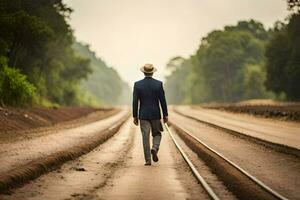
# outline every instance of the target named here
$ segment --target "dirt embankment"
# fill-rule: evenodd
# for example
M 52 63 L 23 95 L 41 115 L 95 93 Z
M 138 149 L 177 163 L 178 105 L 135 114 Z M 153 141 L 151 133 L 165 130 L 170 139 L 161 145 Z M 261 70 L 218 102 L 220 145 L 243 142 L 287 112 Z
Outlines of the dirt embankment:
M 270 104 L 242 104 L 238 103 L 234 104 L 222 104 L 206 105 L 202 105 L 202 107 L 206 108 L 222 110 L 237 113 L 244 113 L 267 118 L 272 118 L 291 121 L 300 121 L 300 103 Z
M 104 113 L 109 112 L 113 110 L 113 108 L 102 108 L 80 107 L 71 107 L 49 108 L 36 107 L 24 109 L 18 108 L 12 108 L 10 107 L 6 108 L 0 107 L 0 132 L 14 131 L 23 130 L 42 127 L 51 126 L 63 122 L 74 120 L 78 118 L 86 116 L 96 111 L 103 111 Z

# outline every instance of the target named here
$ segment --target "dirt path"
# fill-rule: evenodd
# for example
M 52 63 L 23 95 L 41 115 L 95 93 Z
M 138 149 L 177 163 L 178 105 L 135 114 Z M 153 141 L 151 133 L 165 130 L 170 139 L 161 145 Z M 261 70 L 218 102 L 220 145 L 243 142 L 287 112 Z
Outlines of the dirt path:
M 181 127 L 182 127 L 207 144 L 225 156 L 268 185 L 283 195 L 292 199 L 297 199 L 300 195 L 299 189 L 300 187 L 300 162 L 299 158 L 271 150 L 258 144 L 256 144 L 214 128 L 208 126 L 177 114 L 173 112 L 170 112 L 170 121 Z
M 110 180 L 106 187 L 96 192 L 101 199 L 119 199 L 126 200 L 141 199 L 145 200 L 162 199 L 170 199 L 174 200 L 179 199 L 209 199 L 201 187 L 201 186 L 196 183 L 194 178 L 185 167 L 185 169 L 178 169 L 182 160 L 167 132 L 163 132 L 163 137 L 159 154 L 159 163 L 152 163 L 152 166 L 144 166 L 144 160 L 143 155 L 141 134 L 138 129 L 133 148 L 130 154 L 130 159 L 125 167 L 117 171 L 112 180 Z
M 79 127 L 67 129 L 57 129 L 53 127 L 49 134 L 44 135 L 36 137 L 35 135 L 29 138 L 25 138 L 22 140 L 12 141 L 0 144 L 0 158 L 1 162 L 0 167 L 0 176 L 9 174 L 10 172 L 20 168 L 20 169 L 24 166 L 33 162 L 37 162 L 40 160 L 50 156 L 54 156 L 59 153 L 74 148 L 83 144 L 87 141 L 98 135 L 103 131 L 106 130 L 116 123 L 122 119 L 127 115 L 128 111 L 127 109 L 123 109 L 122 111 L 115 115 L 99 121 L 83 125 Z
M 194 178 L 181 157 L 178 153 L 168 135 L 164 133 L 161 147 L 159 155 L 160 161 L 150 166 L 144 166 L 144 162 L 142 149 L 141 134 L 138 127 L 133 126 L 131 120 L 128 120 L 121 128 L 118 133 L 106 142 L 95 149 L 91 152 L 73 161 L 67 162 L 58 170 L 51 172 L 40 177 L 18 189 L 13 190 L 11 194 L 4 195 L 0 195 L 0 199 L 7 200 L 15 200 L 19 199 L 26 200 L 38 200 L 43 199 L 52 200 L 74 200 L 85 199 L 92 200 L 115 199 L 125 200 L 128 199 L 163 199 L 208 199 L 204 191 Z
M 300 121 L 300 103 L 294 102 L 278 102 L 271 100 L 262 100 L 256 99 L 258 100 L 252 100 L 233 103 L 217 103 L 209 104 L 211 103 L 200 105 L 193 105 L 192 107 L 197 109 L 202 108 L 212 109 L 234 113 L 241 113 L 258 117 L 262 118 L 275 119 L 283 121 L 293 121 L 299 123 Z
M 38 200 L 43 199 L 51 200 L 66 199 L 98 199 L 95 193 L 97 190 L 105 185 L 107 181 L 116 169 L 124 165 L 124 161 L 128 158 L 127 153 L 132 146 L 135 135 L 135 131 L 131 125 L 131 121 L 129 119 L 122 127 L 119 132 L 105 143 L 96 148 L 91 152 L 73 161 L 67 162 L 59 169 L 44 175 L 38 178 L 21 188 L 15 190 L 9 195 L 0 195 L 0 199 L 7 200 L 16 200 L 20 199 L 24 200 L 29 199 L 34 199 Z
M 26 140 L 51 134 L 52 134 L 54 129 L 57 133 L 60 130 L 64 130 L 74 128 L 95 122 L 112 116 L 116 114 L 122 110 L 123 109 L 117 108 L 112 109 L 96 111 L 71 120 L 63 120 L 53 125 L 44 126 L 40 127 L 24 127 L 23 126 L 21 130 L 18 130 L 0 131 L 0 145 L 11 142 L 10 143 L 22 140 Z M 15 123 L 19 123 L 17 120 Z M 51 114 L 55 115 L 54 113 Z M 59 121 L 59 116 L 58 119 Z
M 252 116 L 248 116 L 243 114 L 235 114 L 222 111 L 213 110 L 209 109 L 194 109 L 188 106 L 179 106 L 174 109 L 186 115 L 214 124 L 233 130 L 238 131 L 250 136 L 259 138 L 267 141 L 292 147 L 300 150 L 300 124 L 292 122 L 285 122 L 277 120 L 273 120 L 258 118 Z
M 89 115 L 96 112 L 104 114 L 111 111 L 115 110 L 115 108 L 102 108 L 80 107 L 62 107 L 54 108 L 36 107 L 20 108 L 8 107 L 4 108 L 0 106 L 0 133 L 7 132 L 13 132 L 23 130 L 36 128 L 41 127 L 52 126 L 56 124 L 59 124 L 63 122 L 72 121 L 82 117 L 89 118 L 88 114 Z

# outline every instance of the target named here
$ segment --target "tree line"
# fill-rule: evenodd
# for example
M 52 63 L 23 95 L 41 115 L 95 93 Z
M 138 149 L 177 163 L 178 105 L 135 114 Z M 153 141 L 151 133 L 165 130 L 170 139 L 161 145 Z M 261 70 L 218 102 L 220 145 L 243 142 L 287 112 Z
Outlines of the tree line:
M 80 90 L 84 91 L 83 96 L 85 102 L 88 102 L 89 105 L 93 105 L 95 106 L 103 104 L 107 105 L 122 104 L 129 104 L 130 98 L 130 89 L 128 84 L 123 81 L 119 75 L 116 70 L 111 67 L 107 66 L 107 64 L 100 58 L 96 56 L 95 52 L 91 51 L 88 45 L 77 42 L 75 42 L 73 46 L 77 54 L 82 57 L 90 59 L 90 65 L 93 72 L 88 75 L 88 78 L 81 81 L 80 86 Z
M 83 81 L 89 78 L 95 68 L 92 64 L 91 57 L 82 54 L 76 46 L 77 44 L 68 20 L 72 12 L 71 8 L 64 4 L 62 0 L 0 0 L 0 103 L 3 105 L 10 105 L 14 106 L 27 104 L 50 105 L 56 104 L 63 105 L 87 105 L 93 102 L 97 104 L 105 102 L 100 99 L 104 96 L 108 96 L 114 99 L 118 99 L 118 94 L 108 93 L 97 98 L 87 94 L 82 88 Z M 98 71 L 102 76 L 121 79 L 112 68 L 110 69 L 104 64 L 107 69 Z M 96 84 L 103 84 L 104 79 Z M 120 94 L 120 83 L 117 89 Z M 110 88 L 113 90 L 117 88 Z
M 266 30 L 262 23 L 254 20 L 244 21 L 239 21 L 235 26 L 226 26 L 221 30 L 215 30 L 211 32 L 206 36 L 202 38 L 201 43 L 196 52 L 188 58 L 176 57 L 173 58 L 166 64 L 171 74 L 166 77 L 166 84 L 167 96 L 171 103 L 191 103 L 216 102 L 233 102 L 247 99 L 260 98 L 276 98 L 282 100 L 290 100 L 295 101 L 300 100 L 300 25 L 299 4 L 299 0 L 289 0 L 288 5 L 291 13 L 286 22 L 276 22 L 273 28 Z

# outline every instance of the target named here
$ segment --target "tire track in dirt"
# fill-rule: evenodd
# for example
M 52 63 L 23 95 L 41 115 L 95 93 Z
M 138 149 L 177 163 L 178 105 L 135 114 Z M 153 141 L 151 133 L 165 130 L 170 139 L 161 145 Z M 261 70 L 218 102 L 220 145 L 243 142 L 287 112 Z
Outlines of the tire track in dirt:
M 12 191 L 10 195 L 0 195 L 0 199 L 6 200 L 29 199 L 87 199 L 95 199 L 95 192 L 106 185 L 108 180 L 117 169 L 124 166 L 124 163 L 128 158 L 127 152 L 131 149 L 135 135 L 135 128 L 131 125 L 131 121 L 127 120 L 113 137 L 87 154 L 83 155 L 77 159 L 66 163 L 59 169 L 44 175 L 36 179 L 30 183 Z
M 124 115 L 128 112 L 124 110 L 120 117 L 123 116 L 123 117 L 114 122 L 113 126 L 107 127 L 101 131 L 95 131 L 84 137 L 80 136 L 85 132 L 80 131 L 76 133 L 72 134 L 72 129 L 71 131 L 72 136 L 77 136 L 70 140 L 66 140 L 69 146 L 61 146 L 56 147 L 49 153 L 44 155 L 37 151 L 39 157 L 35 158 L 29 156 L 31 155 L 24 155 L 29 157 L 28 158 L 24 157 L 23 160 L 31 159 L 31 161 L 24 163 L 19 164 L 19 166 L 15 167 L 12 164 L 10 170 L 6 171 L 2 171 L 0 175 L 0 193 L 7 193 L 9 189 L 20 186 L 29 181 L 38 177 L 43 174 L 56 168 L 65 162 L 71 160 L 80 156 L 90 151 L 105 141 L 116 133 L 125 121 L 128 115 Z M 61 139 L 69 139 L 70 135 L 60 134 Z M 51 142 L 46 140 L 45 144 L 51 146 Z M 73 142 L 79 139 L 81 140 L 76 143 Z M 96 129 L 96 123 L 92 128 Z M 9 155 L 6 159 L 12 159 Z M 35 149 L 39 148 L 38 146 L 34 146 Z M 19 155 L 23 152 L 19 150 Z M 34 144 L 38 145 L 38 141 Z M 47 151 L 47 148 L 43 150 Z
M 299 196 L 299 179 L 300 175 L 299 170 L 300 163 L 299 158 L 294 156 L 272 150 L 271 149 L 256 143 L 233 135 L 218 129 L 216 129 L 183 116 L 177 114 L 171 111 L 171 117 L 170 121 L 182 128 L 188 131 L 208 145 L 238 165 L 270 187 L 282 195 L 292 199 L 294 199 Z M 199 154 L 201 159 L 202 156 Z
M 123 199 L 121 200 L 141 199 L 145 200 L 162 199 L 170 199 L 174 200 L 179 199 L 209 199 L 202 187 L 196 181 L 187 168 L 179 153 L 178 153 L 167 132 L 163 132 L 161 144 L 158 156 L 159 156 L 159 161 L 149 166 L 144 166 L 144 157 L 142 143 L 142 138 L 140 130 L 136 129 L 136 136 L 133 147 L 129 152 L 130 158 L 124 167 L 117 170 L 105 187 L 99 189 L 96 193 L 94 198 L 101 200 L 107 199 L 114 200 Z

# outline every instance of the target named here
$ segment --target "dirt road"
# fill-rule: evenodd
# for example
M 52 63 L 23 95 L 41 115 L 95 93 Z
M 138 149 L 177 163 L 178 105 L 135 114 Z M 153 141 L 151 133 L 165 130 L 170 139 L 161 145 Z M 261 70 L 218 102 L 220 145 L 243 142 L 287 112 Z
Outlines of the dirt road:
M 129 111 L 126 107 L 118 113 L 98 121 L 67 128 L 62 127 L 58 128 L 53 127 L 44 132 L 35 132 L 25 137 L 19 137 L 1 141 L 0 156 L 1 160 L 0 177 L 0 184 L 3 177 L 9 177 L 17 169 L 16 173 L 28 173 L 27 168 L 32 163 L 39 162 L 59 154 L 66 154 L 74 148 L 82 152 L 68 160 L 64 160 L 61 164 L 36 176 L 24 185 L 0 193 L 0 199 L 6 200 L 29 199 L 75 199 L 100 199 L 205 199 L 210 199 L 202 186 L 198 183 L 167 132 L 163 132 L 163 137 L 159 154 L 159 163 L 152 162 L 152 166 L 144 166 L 142 140 L 139 128 L 133 125 L 131 118 L 127 119 Z M 253 141 L 233 135 L 172 111 L 170 111 L 170 122 L 188 131 L 214 149 L 231 160 L 281 194 L 291 199 L 299 199 L 300 167 L 299 157 L 276 151 Z M 198 171 L 221 199 L 238 199 L 243 196 L 238 194 L 239 190 L 232 189 L 235 182 L 230 182 L 235 178 L 221 169 L 217 170 L 209 164 L 210 160 L 204 159 L 175 130 L 175 125 L 172 129 L 176 139 L 193 163 Z M 255 120 L 258 120 L 257 127 L 266 126 L 268 130 L 273 130 L 270 122 L 255 119 L 249 121 L 250 127 L 255 127 Z M 222 118 L 218 115 L 210 114 L 208 118 L 216 122 Z M 225 119 L 232 122 L 236 117 L 245 125 L 245 120 L 234 115 Z M 197 111 L 189 111 L 188 114 L 196 113 L 192 117 L 198 117 Z M 92 145 L 92 149 L 83 150 L 85 146 Z M 110 133 L 111 127 L 119 126 Z M 279 122 L 275 127 L 282 126 Z M 293 131 L 298 127 L 292 127 Z
M 288 197 L 294 199 L 300 196 L 299 187 L 300 189 L 300 159 L 292 155 L 281 153 L 249 140 L 237 137 L 221 130 L 217 129 L 183 116 L 174 112 L 170 112 L 170 120 L 177 125 L 184 128 L 189 131 L 195 136 L 217 151 L 220 152 L 228 158 L 238 164 L 243 168 L 276 190 Z M 198 111 L 193 112 L 189 109 L 184 113 L 189 113 L 189 115 Z M 257 127 L 261 126 L 261 120 Z M 251 121 L 253 127 L 255 122 Z M 233 119 L 227 118 L 228 121 Z
M 208 197 L 195 181 L 193 177 L 186 172 L 178 169 L 183 164 L 182 159 L 176 150 L 167 132 L 163 132 L 163 138 L 159 155 L 160 161 L 157 163 L 152 163 L 152 166 L 144 166 L 144 160 L 142 150 L 142 141 L 140 132 L 136 128 L 136 138 L 134 142 L 134 145 L 129 155 L 129 159 L 124 168 L 120 169 L 103 189 L 96 193 L 104 199 L 121 199 L 125 200 L 140 199 L 175 199 L 173 200 L 182 199 L 208 199 Z
M 293 148 L 300 149 L 300 127 L 299 123 L 291 122 L 285 122 L 277 120 L 273 120 L 255 117 L 243 114 L 235 114 L 227 112 L 209 109 L 194 109 L 189 106 L 179 106 L 174 109 L 182 114 L 214 124 L 233 130 L 239 131 L 247 135 L 278 144 L 289 146 Z
M 0 171 L 0 185 L 2 190 L 12 186 L 16 183 L 22 183 L 39 176 L 41 174 L 49 170 L 56 165 L 73 158 L 96 146 L 107 138 L 109 133 L 103 134 L 103 132 L 109 132 L 113 124 L 117 124 L 123 121 L 129 113 L 127 108 L 112 116 L 99 121 L 86 124 L 78 127 L 62 129 L 55 127 L 49 130 L 47 129 L 44 133 L 42 132 L 23 135 L 23 137 L 17 137 L 17 139 L 8 139 L 1 142 L 0 155 L 1 164 Z
M 74 160 L 66 163 L 59 169 L 44 175 L 38 178 L 21 188 L 15 190 L 9 195 L 4 195 L 0 196 L 0 199 L 73 199 L 93 197 L 96 190 L 102 187 L 106 184 L 107 180 L 115 170 L 117 168 L 123 165 L 124 160 L 126 160 L 128 150 L 131 148 L 134 137 L 134 131 L 128 122 L 126 123 L 115 136 L 102 145 L 94 149 L 93 151 Z
M 91 152 L 73 161 L 68 162 L 59 169 L 44 175 L 21 188 L 15 190 L 9 195 L 0 195 L 0 199 L 8 200 L 17 199 L 169 199 L 209 199 L 189 171 L 182 159 L 175 148 L 167 133 L 163 133 L 163 138 L 161 148 L 159 153 L 160 161 L 150 166 L 144 166 L 144 161 L 142 149 L 142 143 L 141 134 L 138 127 L 133 126 L 131 120 L 125 123 L 117 134 L 111 139 Z

